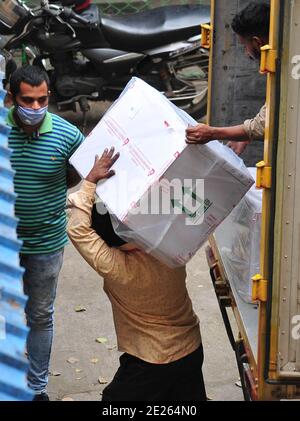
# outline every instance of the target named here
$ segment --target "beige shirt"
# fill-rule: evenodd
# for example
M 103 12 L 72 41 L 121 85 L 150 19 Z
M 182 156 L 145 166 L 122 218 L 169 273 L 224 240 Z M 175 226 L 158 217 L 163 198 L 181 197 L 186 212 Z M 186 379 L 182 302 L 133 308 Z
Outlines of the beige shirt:
M 111 302 L 119 350 L 130 354 L 150 363 L 163 364 L 170 363 L 188 355 L 196 350 L 201 344 L 199 321 L 193 310 L 191 300 L 186 289 L 186 272 L 185 267 L 171 269 L 151 256 L 142 251 L 125 252 L 108 246 L 91 227 L 91 210 L 94 203 L 96 186 L 84 180 L 79 191 L 69 196 L 68 203 L 71 208 L 71 213 L 68 225 L 68 234 L 76 248 L 84 258 L 104 279 L 104 290 Z
M 264 140 L 265 129 L 266 119 L 266 105 L 264 105 L 256 116 L 252 119 L 246 120 L 244 123 L 244 128 L 250 140 Z

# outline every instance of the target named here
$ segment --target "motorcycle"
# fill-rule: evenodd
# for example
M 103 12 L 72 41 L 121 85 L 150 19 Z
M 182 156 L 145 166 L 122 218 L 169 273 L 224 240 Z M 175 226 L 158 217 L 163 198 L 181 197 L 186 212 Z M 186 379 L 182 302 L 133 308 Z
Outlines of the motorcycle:
M 0 6 L 0 35 L 8 40 L 2 48 L 8 59 L 6 81 L 15 67 L 14 53 L 21 49 L 28 63 L 40 66 L 49 74 L 52 94 L 59 110 L 77 110 L 76 103 L 84 114 L 84 127 L 90 101 L 115 101 L 133 75 L 139 77 L 166 95 L 171 101 L 197 119 L 203 117 L 206 111 L 208 84 L 208 51 L 201 47 L 200 24 L 210 22 L 210 6 L 184 5 L 162 7 L 129 15 L 119 16 L 101 15 L 97 6 L 88 2 L 88 7 L 75 11 L 70 7 L 70 0 L 63 0 L 58 4 L 43 0 L 38 7 L 30 8 L 20 0 L 2 0 Z

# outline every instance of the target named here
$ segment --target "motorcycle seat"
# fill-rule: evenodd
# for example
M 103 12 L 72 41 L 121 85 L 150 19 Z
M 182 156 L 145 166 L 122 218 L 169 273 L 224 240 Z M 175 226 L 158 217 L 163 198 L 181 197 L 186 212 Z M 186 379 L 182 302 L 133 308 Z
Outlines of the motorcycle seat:
M 121 49 L 128 51 L 143 51 L 155 48 L 171 43 L 187 39 L 193 36 L 200 34 L 200 24 L 210 22 L 210 6 L 188 5 L 180 5 L 178 6 L 168 6 L 128 15 L 114 17 L 108 16 L 101 16 L 100 21 L 101 29 L 105 38 L 111 47 Z

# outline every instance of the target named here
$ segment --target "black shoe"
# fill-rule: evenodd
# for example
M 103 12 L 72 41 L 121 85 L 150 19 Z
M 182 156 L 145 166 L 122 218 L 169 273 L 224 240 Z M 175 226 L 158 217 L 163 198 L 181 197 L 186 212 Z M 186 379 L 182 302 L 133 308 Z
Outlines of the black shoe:
M 47 393 L 42 393 L 40 394 L 36 394 L 33 399 L 33 401 L 50 401 L 49 397 Z

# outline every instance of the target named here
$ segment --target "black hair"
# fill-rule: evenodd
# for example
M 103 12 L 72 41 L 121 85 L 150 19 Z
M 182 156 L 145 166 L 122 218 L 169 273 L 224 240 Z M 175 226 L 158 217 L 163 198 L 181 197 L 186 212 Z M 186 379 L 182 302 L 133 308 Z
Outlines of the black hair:
M 106 243 L 110 247 L 116 248 L 121 246 L 127 244 L 126 241 L 122 240 L 115 232 L 112 225 L 110 214 L 107 212 L 104 214 L 100 214 L 97 210 L 96 204 L 94 205 L 92 211 L 92 227 L 97 233 Z
M 49 78 L 47 74 L 44 70 L 37 66 L 30 65 L 26 65 L 16 69 L 12 74 L 9 81 L 10 86 L 10 90 L 14 98 L 17 96 L 20 91 L 20 86 L 22 82 L 27 83 L 28 85 L 36 87 L 41 85 L 45 81 L 49 90 L 50 83 Z
M 270 7 L 268 3 L 263 3 L 251 2 L 240 12 L 234 17 L 231 25 L 234 32 L 241 36 L 246 38 L 255 36 L 267 39 L 269 38 L 270 16 Z

